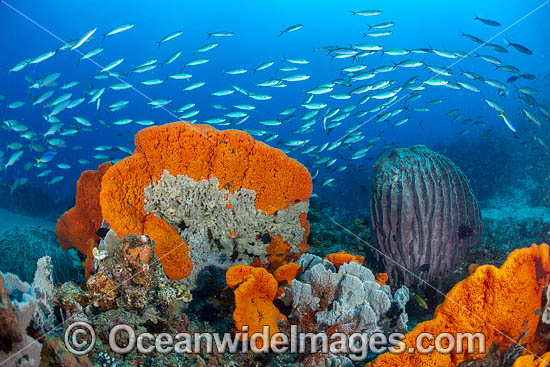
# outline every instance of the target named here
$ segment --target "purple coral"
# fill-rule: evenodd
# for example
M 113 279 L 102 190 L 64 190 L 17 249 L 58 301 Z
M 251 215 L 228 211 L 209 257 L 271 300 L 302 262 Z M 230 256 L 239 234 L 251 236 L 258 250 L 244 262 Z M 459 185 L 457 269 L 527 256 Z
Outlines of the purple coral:
M 373 231 L 382 252 L 392 260 L 385 259 L 386 271 L 394 281 L 403 281 L 409 284 L 417 282 L 403 267 L 427 281 L 431 281 L 452 269 L 465 251 L 479 243 L 481 232 L 481 215 L 479 206 L 466 176 L 452 161 L 422 145 L 417 145 L 409 148 L 397 149 L 380 159 L 375 165 L 376 175 L 373 181 L 371 197 L 371 219 Z

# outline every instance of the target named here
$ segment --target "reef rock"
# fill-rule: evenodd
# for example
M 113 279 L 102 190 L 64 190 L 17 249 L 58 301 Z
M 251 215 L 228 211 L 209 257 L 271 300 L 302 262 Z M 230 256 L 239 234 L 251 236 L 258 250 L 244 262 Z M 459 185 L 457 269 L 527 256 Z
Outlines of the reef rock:
M 467 250 L 479 243 L 481 232 L 481 215 L 479 205 L 473 193 L 468 180 L 461 170 L 447 158 L 421 145 L 396 150 L 376 162 L 376 175 L 372 183 L 371 208 L 371 218 L 373 231 L 381 250 L 385 254 L 386 271 L 397 285 L 403 280 L 408 284 L 419 281 L 412 273 L 427 281 L 431 281 L 451 270 Z

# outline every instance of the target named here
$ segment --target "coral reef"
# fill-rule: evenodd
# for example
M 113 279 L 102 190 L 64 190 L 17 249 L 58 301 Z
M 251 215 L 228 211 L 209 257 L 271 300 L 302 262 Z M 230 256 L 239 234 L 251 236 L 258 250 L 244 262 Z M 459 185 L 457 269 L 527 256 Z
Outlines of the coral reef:
M 64 213 L 58 220 L 56 226 L 56 232 L 59 242 L 64 250 L 75 248 L 86 258 L 86 276 L 89 276 L 93 259 L 92 249 L 96 246 L 99 239 L 97 232 L 102 224 L 102 217 L 99 196 L 102 178 L 107 170 L 111 167 L 111 163 L 107 162 L 100 165 L 96 171 L 90 170 L 83 172 L 77 182 L 75 206 Z
M 148 214 L 145 207 L 146 188 L 151 186 L 152 197 L 156 189 L 150 184 L 159 182 L 166 170 L 173 177 L 186 176 L 196 182 L 206 179 L 206 184 L 197 184 L 207 190 L 214 181 L 219 185 L 218 190 L 227 190 L 237 198 L 242 196 L 237 191 L 243 189 L 255 192 L 254 207 L 264 215 L 278 216 L 281 211 L 307 201 L 312 191 L 311 177 L 306 168 L 296 161 L 287 157 L 283 152 L 256 141 L 248 133 L 237 131 L 218 131 L 208 126 L 192 125 L 186 122 L 178 122 L 160 126 L 143 129 L 135 137 L 136 150 L 133 155 L 122 160 L 109 169 L 103 178 L 100 199 L 103 218 L 119 236 L 135 233 L 146 233 L 155 243 L 156 254 L 163 264 L 164 271 L 170 279 L 180 279 L 189 276 L 194 266 L 189 256 L 189 249 L 207 245 L 203 243 L 188 243 L 178 234 L 178 230 L 164 220 L 152 213 Z M 268 258 L 271 251 L 287 262 L 293 259 L 287 238 L 258 233 L 263 241 L 275 243 L 267 248 Z M 296 247 L 303 253 L 307 248 L 308 224 L 304 213 L 298 217 L 304 230 L 301 241 Z M 246 233 L 242 229 L 234 228 L 235 234 Z M 208 243 L 209 248 L 216 248 L 216 243 Z M 185 179 L 180 180 L 185 188 Z M 230 254 L 238 258 L 240 254 Z M 233 236 L 230 231 L 226 236 Z
M 345 263 L 337 270 L 333 264 L 326 260 L 311 254 L 304 254 L 297 262 L 303 267 L 303 271 L 298 278 L 292 281 L 292 288 L 287 291 L 282 300 L 285 303 L 292 306 L 292 311 L 288 318 L 288 322 L 299 326 L 300 331 L 311 333 L 323 333 L 330 338 L 335 333 L 343 333 L 347 335 L 354 333 L 364 333 L 370 335 L 376 332 L 405 332 L 407 328 L 407 315 L 405 311 L 405 306 L 409 299 L 409 290 L 404 286 L 397 290 L 392 297 L 390 286 L 381 286 L 375 281 L 375 277 L 369 269 L 355 262 Z M 328 365 L 337 362 L 343 366 L 352 362 L 347 357 L 319 353 L 305 356 L 304 365 L 317 364 L 322 361 Z
M 138 237 L 132 236 L 119 241 L 113 249 L 112 254 L 94 260 L 95 273 L 89 277 L 86 283 L 88 292 L 87 297 L 90 304 L 102 311 L 106 311 L 114 309 L 123 309 L 129 312 L 141 313 L 155 301 L 167 305 L 177 300 L 187 302 L 191 301 L 191 293 L 178 281 L 168 282 L 154 254 L 152 243 L 147 236 L 142 235 Z
M 370 222 L 370 216 L 367 216 L 365 212 L 361 211 L 357 213 L 342 208 L 336 207 L 326 202 L 322 202 L 317 198 L 310 199 L 310 207 L 308 213 L 308 220 L 312 226 L 308 238 L 308 243 L 312 244 L 308 252 L 324 258 L 329 254 L 344 250 L 351 253 L 364 254 L 371 267 L 373 265 L 371 260 L 376 260 L 374 256 L 368 255 L 374 255 L 365 243 L 371 243 Z M 350 229 L 352 233 L 341 229 L 342 227 Z
M 406 284 L 416 282 L 404 268 L 428 281 L 434 280 L 439 276 L 451 270 L 467 250 L 478 243 L 481 235 L 481 216 L 479 206 L 466 177 L 449 159 L 423 146 L 420 145 L 402 149 L 396 149 L 376 162 L 376 175 L 372 184 L 371 207 L 371 219 L 373 232 L 382 251 L 395 262 L 386 261 L 386 271 L 394 283 L 403 280 Z M 420 272 L 420 268 L 429 264 L 429 271 Z
M 550 276 L 550 262 L 548 245 L 543 244 L 513 251 L 503 265 L 499 268 L 489 265 L 480 266 L 471 276 L 457 284 L 447 295 L 445 302 L 437 308 L 433 319 L 419 324 L 407 335 L 404 341 L 407 348 L 413 346 L 419 334 L 425 332 L 435 335 L 441 332 L 482 333 L 485 337 L 486 345 L 496 344 L 501 348 L 507 348 L 525 332 L 524 343 L 533 342 L 538 323 L 541 317 L 539 312 L 542 302 L 543 289 Z M 387 353 L 377 358 L 373 366 L 380 367 L 401 365 L 414 367 L 427 366 L 456 366 L 467 358 L 482 358 L 483 354 L 460 354 L 455 351 L 445 355 L 436 351 L 428 355 L 419 353 L 411 354 L 397 354 Z
M 42 347 L 41 343 L 35 343 L 35 339 L 28 335 L 26 331 L 31 322 L 36 309 L 36 302 L 29 292 L 31 287 L 24 283 L 14 284 L 15 277 L 7 281 L 5 273 L 0 275 L 0 360 L 8 366 L 18 366 L 25 367 L 38 366 Z M 9 297 L 18 291 L 22 293 L 22 300 L 12 302 Z
M 32 283 L 38 259 L 45 256 L 50 256 L 53 266 L 53 278 L 55 282 L 78 281 L 82 281 L 83 277 L 81 273 L 82 268 L 79 264 L 80 260 L 75 250 L 63 251 L 60 247 L 55 233 L 48 229 L 36 226 L 27 225 L 7 231 L 0 234 L 0 270 L 18 275 L 24 281 Z
M 212 330 L 207 324 L 192 322 L 183 311 L 192 298 L 191 293 L 181 280 L 168 281 L 155 254 L 153 242 L 145 235 L 136 236 L 131 235 L 119 240 L 114 237 L 107 235 L 104 240 L 109 239 L 110 244 L 104 244 L 105 255 L 94 259 L 92 266 L 97 270 L 88 279 L 84 289 L 71 282 L 65 283 L 56 288 L 54 293 L 55 305 L 62 310 L 66 320 L 65 328 L 77 321 L 85 321 L 94 328 L 97 338 L 95 346 L 85 357 L 73 358 L 65 355 L 65 349 L 63 343 L 63 330 L 46 338 L 44 344 L 45 354 L 53 366 L 65 357 L 66 366 L 90 365 L 126 367 L 140 365 L 208 366 L 223 365 L 250 365 L 241 355 L 222 354 L 215 350 L 214 353 L 196 353 L 192 351 L 181 353 L 158 353 L 144 354 L 135 350 L 128 354 L 118 354 L 110 352 L 109 341 L 109 334 L 114 325 L 121 324 L 130 326 L 137 333 L 149 332 L 155 335 L 162 332 L 171 334 L 184 333 L 212 333 L 220 330 Z M 116 338 L 118 345 L 127 345 L 127 335 L 123 333 Z

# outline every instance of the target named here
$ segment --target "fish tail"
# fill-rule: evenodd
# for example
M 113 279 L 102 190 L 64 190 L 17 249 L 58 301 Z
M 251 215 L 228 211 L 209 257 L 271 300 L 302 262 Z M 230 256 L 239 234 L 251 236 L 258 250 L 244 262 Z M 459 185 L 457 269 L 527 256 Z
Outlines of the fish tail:
M 162 41 L 155 42 L 158 44 L 158 47 L 156 48 L 160 48 L 161 42 Z
M 280 31 L 279 37 L 283 35 L 285 32 L 284 31 Z
M 512 45 L 512 41 L 511 43 L 508 39 L 505 38 L 504 40 L 508 43 L 508 46 L 506 47 L 510 47 Z
M 384 52 L 385 54 L 384 50 L 380 50 L 381 54 L 380 58 L 381 57 L 384 56 Z
M 212 33 L 206 32 L 208 35 L 207 40 L 211 38 L 210 37 L 212 36 Z
M 351 15 L 355 15 L 357 13 L 354 11 L 350 11 Z
M 363 34 L 362 38 L 365 38 L 367 34 L 364 32 L 362 32 Z
M 374 27 L 368 24 L 365 24 L 369 27 L 368 28 L 369 31 Z

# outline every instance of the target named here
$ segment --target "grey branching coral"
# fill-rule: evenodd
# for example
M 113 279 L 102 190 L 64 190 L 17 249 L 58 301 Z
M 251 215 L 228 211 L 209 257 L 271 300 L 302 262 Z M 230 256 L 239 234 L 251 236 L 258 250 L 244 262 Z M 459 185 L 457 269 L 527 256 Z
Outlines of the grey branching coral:
M 226 268 L 237 263 L 250 264 L 256 257 L 263 261 L 267 260 L 267 249 L 271 237 L 279 235 L 291 245 L 291 253 L 299 253 L 297 246 L 302 241 L 304 229 L 300 223 L 300 214 L 308 212 L 308 202 L 303 202 L 289 206 L 287 210 L 280 210 L 273 215 L 266 215 L 255 208 L 256 192 L 242 188 L 232 193 L 226 189 L 219 189 L 219 181 L 214 177 L 209 180 L 195 181 L 185 175 L 173 176 L 165 170 L 163 175 L 159 181 L 145 189 L 145 210 L 149 213 L 153 212 L 179 230 L 180 237 L 190 246 L 190 257 L 194 266 L 192 274 L 185 280 L 194 288 L 197 278 L 203 269 L 210 265 Z
M 367 268 L 354 262 L 342 265 L 337 271 L 332 263 L 310 254 L 304 254 L 298 261 L 304 270 L 298 278 L 292 281 L 292 287 L 285 295 L 283 301 L 292 306 L 292 311 L 289 317 L 289 324 L 298 324 L 302 332 L 316 333 L 325 333 L 329 338 L 336 333 L 343 333 L 347 335 L 354 333 L 360 333 L 368 335 L 378 332 L 388 333 L 393 332 L 406 332 L 408 319 L 405 310 L 405 306 L 409 299 L 409 289 L 404 286 L 397 290 L 393 296 L 389 285 L 381 286 L 375 282 L 375 275 Z M 322 359 L 326 365 L 331 359 L 340 364 L 346 365 L 346 357 L 330 355 L 312 355 L 308 357 L 308 361 Z
M 37 268 L 32 286 L 21 280 L 14 274 L 0 272 L 0 364 L 8 366 L 27 367 L 38 366 L 40 362 L 40 356 L 43 345 L 28 334 L 27 330 L 41 329 L 41 331 L 49 330 L 53 325 L 53 310 L 52 306 L 53 294 L 52 266 L 50 257 L 44 257 L 38 260 Z

